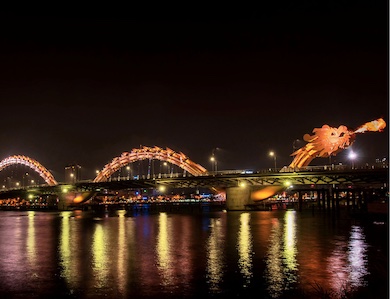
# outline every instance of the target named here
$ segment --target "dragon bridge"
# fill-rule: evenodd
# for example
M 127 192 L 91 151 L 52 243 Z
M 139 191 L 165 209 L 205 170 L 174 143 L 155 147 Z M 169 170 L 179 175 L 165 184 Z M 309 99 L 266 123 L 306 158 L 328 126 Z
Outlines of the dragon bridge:
M 56 180 L 55 180 L 53 176 L 45 167 L 35 160 L 26 156 L 20 155 L 15 155 L 8 157 L 0 161 L 0 171 L 12 165 L 16 164 L 20 164 L 28 166 L 30 168 L 39 174 L 49 186 L 54 186 L 58 184 Z
M 176 152 L 168 148 L 164 149 L 156 146 L 154 147 L 147 147 L 145 146 L 141 148 L 136 148 L 129 152 L 123 152 L 120 157 L 116 157 L 102 169 L 94 180 L 94 182 L 100 182 L 107 181 L 110 176 L 122 167 L 126 166 L 127 164 L 142 160 L 153 159 L 167 162 L 175 165 L 181 168 L 189 173 L 194 176 L 198 176 L 207 173 L 206 169 L 200 165 L 193 162 L 187 156 L 180 152 Z

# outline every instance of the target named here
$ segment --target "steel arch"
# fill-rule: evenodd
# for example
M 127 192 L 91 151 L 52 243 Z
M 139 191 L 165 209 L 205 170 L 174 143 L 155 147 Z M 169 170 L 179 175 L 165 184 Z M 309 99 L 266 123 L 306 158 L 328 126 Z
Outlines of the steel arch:
M 56 180 L 55 180 L 53 176 L 45 167 L 35 160 L 26 156 L 20 155 L 14 155 L 3 159 L 0 163 L 0 171 L 14 164 L 20 164 L 25 165 L 29 167 L 33 170 L 37 172 L 45 181 L 49 186 L 54 186 L 58 184 Z
M 126 166 L 127 164 L 142 160 L 149 159 L 154 159 L 168 162 L 176 165 L 194 176 L 198 176 L 207 173 L 206 169 L 200 165 L 193 162 L 187 156 L 182 153 L 178 153 L 174 151 L 169 148 L 163 149 L 157 146 L 153 147 L 147 147 L 145 146 L 141 148 L 136 148 L 129 152 L 123 152 L 120 157 L 116 157 L 102 169 L 94 180 L 94 182 L 103 182 L 107 180 L 110 176 L 122 167 Z

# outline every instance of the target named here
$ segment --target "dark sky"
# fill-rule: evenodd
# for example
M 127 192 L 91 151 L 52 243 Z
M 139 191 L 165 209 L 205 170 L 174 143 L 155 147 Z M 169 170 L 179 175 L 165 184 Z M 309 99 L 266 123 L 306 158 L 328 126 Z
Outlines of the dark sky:
M 39 161 L 61 179 L 64 167 L 72 163 L 79 163 L 91 177 L 95 169 L 100 169 L 114 157 L 141 145 L 167 147 L 183 152 L 194 161 L 210 169 L 209 158 L 213 148 L 221 148 L 217 152 L 219 169 L 259 169 L 273 167 L 273 160 L 267 155 L 270 150 L 276 151 L 278 167 L 290 164 L 293 141 L 323 125 L 357 127 L 366 122 L 382 117 L 388 122 L 388 1 L 328 1 L 315 4 L 305 1 L 292 4 L 270 3 L 257 7 L 231 7 L 225 10 L 188 9 L 181 13 L 175 10 L 122 14 L 101 11 L 97 14 L 77 13 L 42 14 L 4 10 L 0 16 L 0 92 L 2 113 L 0 119 L 0 158 L 21 153 Z M 374 162 L 375 158 L 388 157 L 388 128 L 383 132 L 358 135 L 353 147 L 362 162 Z M 345 155 L 338 154 L 337 160 L 345 162 Z

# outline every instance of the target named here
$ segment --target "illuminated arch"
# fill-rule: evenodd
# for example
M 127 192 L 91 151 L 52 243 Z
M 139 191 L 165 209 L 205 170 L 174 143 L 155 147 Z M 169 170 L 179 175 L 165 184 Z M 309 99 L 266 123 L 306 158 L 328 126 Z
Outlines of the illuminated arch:
M 120 157 L 116 157 L 100 171 L 96 178 L 95 177 L 94 182 L 101 182 L 105 181 L 114 173 L 122 167 L 126 166 L 127 164 L 142 160 L 149 159 L 154 159 L 168 162 L 176 165 L 194 176 L 198 176 L 207 173 L 206 169 L 200 165 L 193 162 L 186 156 L 182 152 L 178 153 L 168 148 L 164 149 L 156 146 L 154 147 L 145 147 L 133 149 L 131 152 L 123 152 Z
M 33 170 L 37 172 L 45 181 L 48 185 L 53 186 L 58 184 L 51 173 L 43 166 L 40 163 L 33 159 L 26 156 L 20 155 L 14 155 L 3 159 L 0 163 L 0 171 L 1 171 L 5 168 L 10 166 L 14 164 L 20 164 L 25 165 L 29 167 Z

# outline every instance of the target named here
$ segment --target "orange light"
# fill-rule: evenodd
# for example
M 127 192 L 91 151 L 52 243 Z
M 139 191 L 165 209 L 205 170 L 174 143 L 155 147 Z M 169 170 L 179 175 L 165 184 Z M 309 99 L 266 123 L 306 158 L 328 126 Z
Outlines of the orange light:
M 374 131 L 382 132 L 383 130 L 386 126 L 386 122 L 381 118 L 378 119 L 370 122 L 365 123 L 354 131 L 354 133 L 363 133 L 367 131 L 369 131 L 376 132 Z
M 264 188 L 260 190 L 252 192 L 251 197 L 252 200 L 255 201 L 260 201 L 268 198 L 274 195 L 279 191 L 285 188 L 284 187 L 279 185 L 277 186 L 267 186 Z

